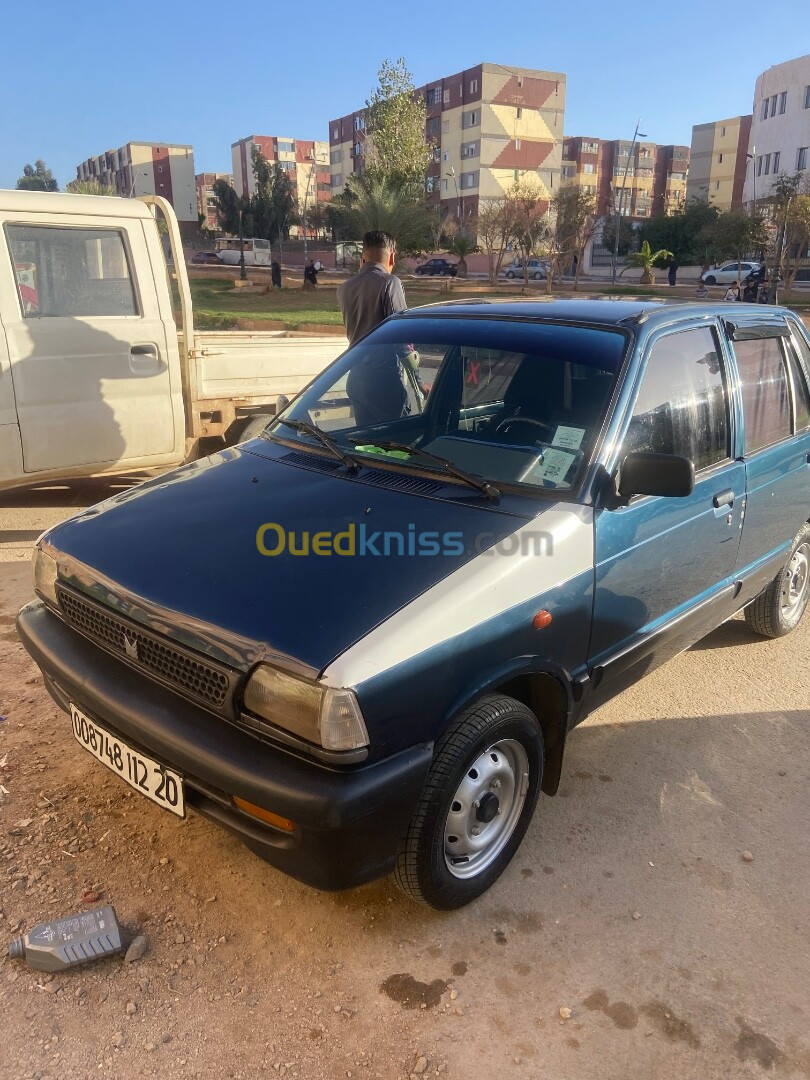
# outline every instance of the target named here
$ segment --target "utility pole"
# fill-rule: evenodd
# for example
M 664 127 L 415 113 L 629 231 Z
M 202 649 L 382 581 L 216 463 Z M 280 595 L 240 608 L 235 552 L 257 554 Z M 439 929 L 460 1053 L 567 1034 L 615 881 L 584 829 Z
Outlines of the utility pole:
M 640 119 L 636 125 L 625 167 L 617 207 L 615 185 L 614 189 L 614 247 L 612 263 L 611 283 L 616 284 L 616 271 L 618 256 L 620 227 L 626 182 L 635 144 L 638 138 L 646 138 L 647 136 L 639 131 L 640 125 Z
M 459 228 L 462 224 L 461 213 L 461 202 L 459 194 L 459 190 L 454 166 L 451 166 L 449 171 L 444 175 L 451 177 L 454 183 L 457 204 L 456 215 L 459 222 Z
M 302 211 L 302 224 L 304 244 L 304 261 L 306 266 L 308 259 L 307 225 L 306 216 L 310 186 L 315 169 L 315 161 L 313 160 L 306 186 Z M 316 199 L 317 197 L 317 189 L 316 191 Z
M 245 265 L 244 248 L 243 223 L 243 210 L 240 204 L 238 211 L 239 233 L 240 255 L 239 261 L 240 273 L 240 280 L 245 281 L 247 278 Z

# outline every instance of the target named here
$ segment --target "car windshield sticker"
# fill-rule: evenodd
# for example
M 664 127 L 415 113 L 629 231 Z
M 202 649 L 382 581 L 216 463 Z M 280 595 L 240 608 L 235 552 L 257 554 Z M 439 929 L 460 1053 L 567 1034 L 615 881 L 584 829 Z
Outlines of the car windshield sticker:
M 562 483 L 571 465 L 576 458 L 576 454 L 553 448 L 545 451 L 543 461 L 539 462 L 532 471 L 533 477 L 556 484 Z
M 577 451 L 580 447 L 586 430 L 574 427 L 559 425 L 551 441 L 553 446 Z

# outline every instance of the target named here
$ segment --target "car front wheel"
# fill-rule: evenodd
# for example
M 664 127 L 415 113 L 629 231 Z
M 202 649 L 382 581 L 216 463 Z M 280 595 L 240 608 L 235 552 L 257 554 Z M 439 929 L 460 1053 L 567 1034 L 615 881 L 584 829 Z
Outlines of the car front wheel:
M 505 870 L 522 840 L 532 816 L 542 781 L 544 756 L 543 739 L 536 717 L 526 706 L 511 697 L 489 694 L 459 715 L 437 743 L 433 762 L 417 809 L 399 851 L 395 873 L 398 885 L 410 897 L 438 910 L 451 910 L 465 905 L 485 892 Z
M 774 580 L 744 611 L 745 621 L 757 633 L 766 637 L 773 638 L 785 636 L 797 626 L 810 600 L 810 523 L 803 526 L 793 543 L 789 559 L 780 573 Z
M 716 284 L 716 279 L 712 274 L 704 279 L 704 284 L 712 286 Z

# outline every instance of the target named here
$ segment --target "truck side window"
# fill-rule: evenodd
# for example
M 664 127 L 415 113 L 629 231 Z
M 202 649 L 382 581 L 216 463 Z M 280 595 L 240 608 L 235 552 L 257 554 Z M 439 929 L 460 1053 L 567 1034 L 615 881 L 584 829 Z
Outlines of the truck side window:
M 734 341 L 734 349 L 741 378 L 745 420 L 745 453 L 750 454 L 789 437 L 791 433 L 791 413 L 788 377 L 781 337 L 765 337 L 758 339 Z
M 795 426 L 797 431 L 801 430 L 810 426 L 810 347 L 794 328 L 792 335 L 792 339 L 795 352 L 788 348 L 788 358 L 794 387 L 795 403 Z
M 710 467 L 730 456 L 728 406 L 723 369 L 715 332 L 706 326 L 667 335 L 657 340 L 650 350 L 641 385 L 623 447 L 624 452 L 645 451 L 683 456 L 692 460 L 697 471 Z
M 123 233 L 117 230 L 107 229 L 33 226 L 8 224 L 6 228 L 14 267 L 22 313 L 25 318 L 60 317 L 134 316 L 139 315 Z

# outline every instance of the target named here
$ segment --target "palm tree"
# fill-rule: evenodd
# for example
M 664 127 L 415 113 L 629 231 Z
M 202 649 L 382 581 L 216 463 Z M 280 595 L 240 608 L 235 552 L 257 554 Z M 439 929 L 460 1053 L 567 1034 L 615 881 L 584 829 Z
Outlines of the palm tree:
M 446 246 L 447 251 L 458 258 L 458 278 L 467 278 L 468 270 L 466 256 L 471 254 L 477 250 L 477 245 L 474 237 L 463 227 L 448 237 Z
M 105 184 L 93 179 L 87 180 L 81 180 L 77 179 L 67 184 L 65 190 L 70 193 L 91 195 L 110 196 L 115 196 L 117 193 L 115 188 L 111 185 Z
M 332 201 L 332 205 L 341 220 L 341 226 L 352 238 L 360 239 L 366 231 L 381 230 L 392 235 L 396 241 L 398 250 L 403 253 L 418 253 L 426 250 L 430 243 L 431 229 L 436 213 L 427 206 L 422 195 L 413 188 L 394 182 L 384 177 L 366 175 L 350 179 L 343 194 Z
M 666 249 L 662 249 L 652 252 L 649 242 L 644 240 L 639 251 L 628 253 L 626 257 L 626 264 L 621 273 L 630 268 L 641 268 L 643 272 L 640 279 L 640 284 L 651 285 L 655 283 L 654 266 L 660 260 L 673 258 L 673 253 Z

